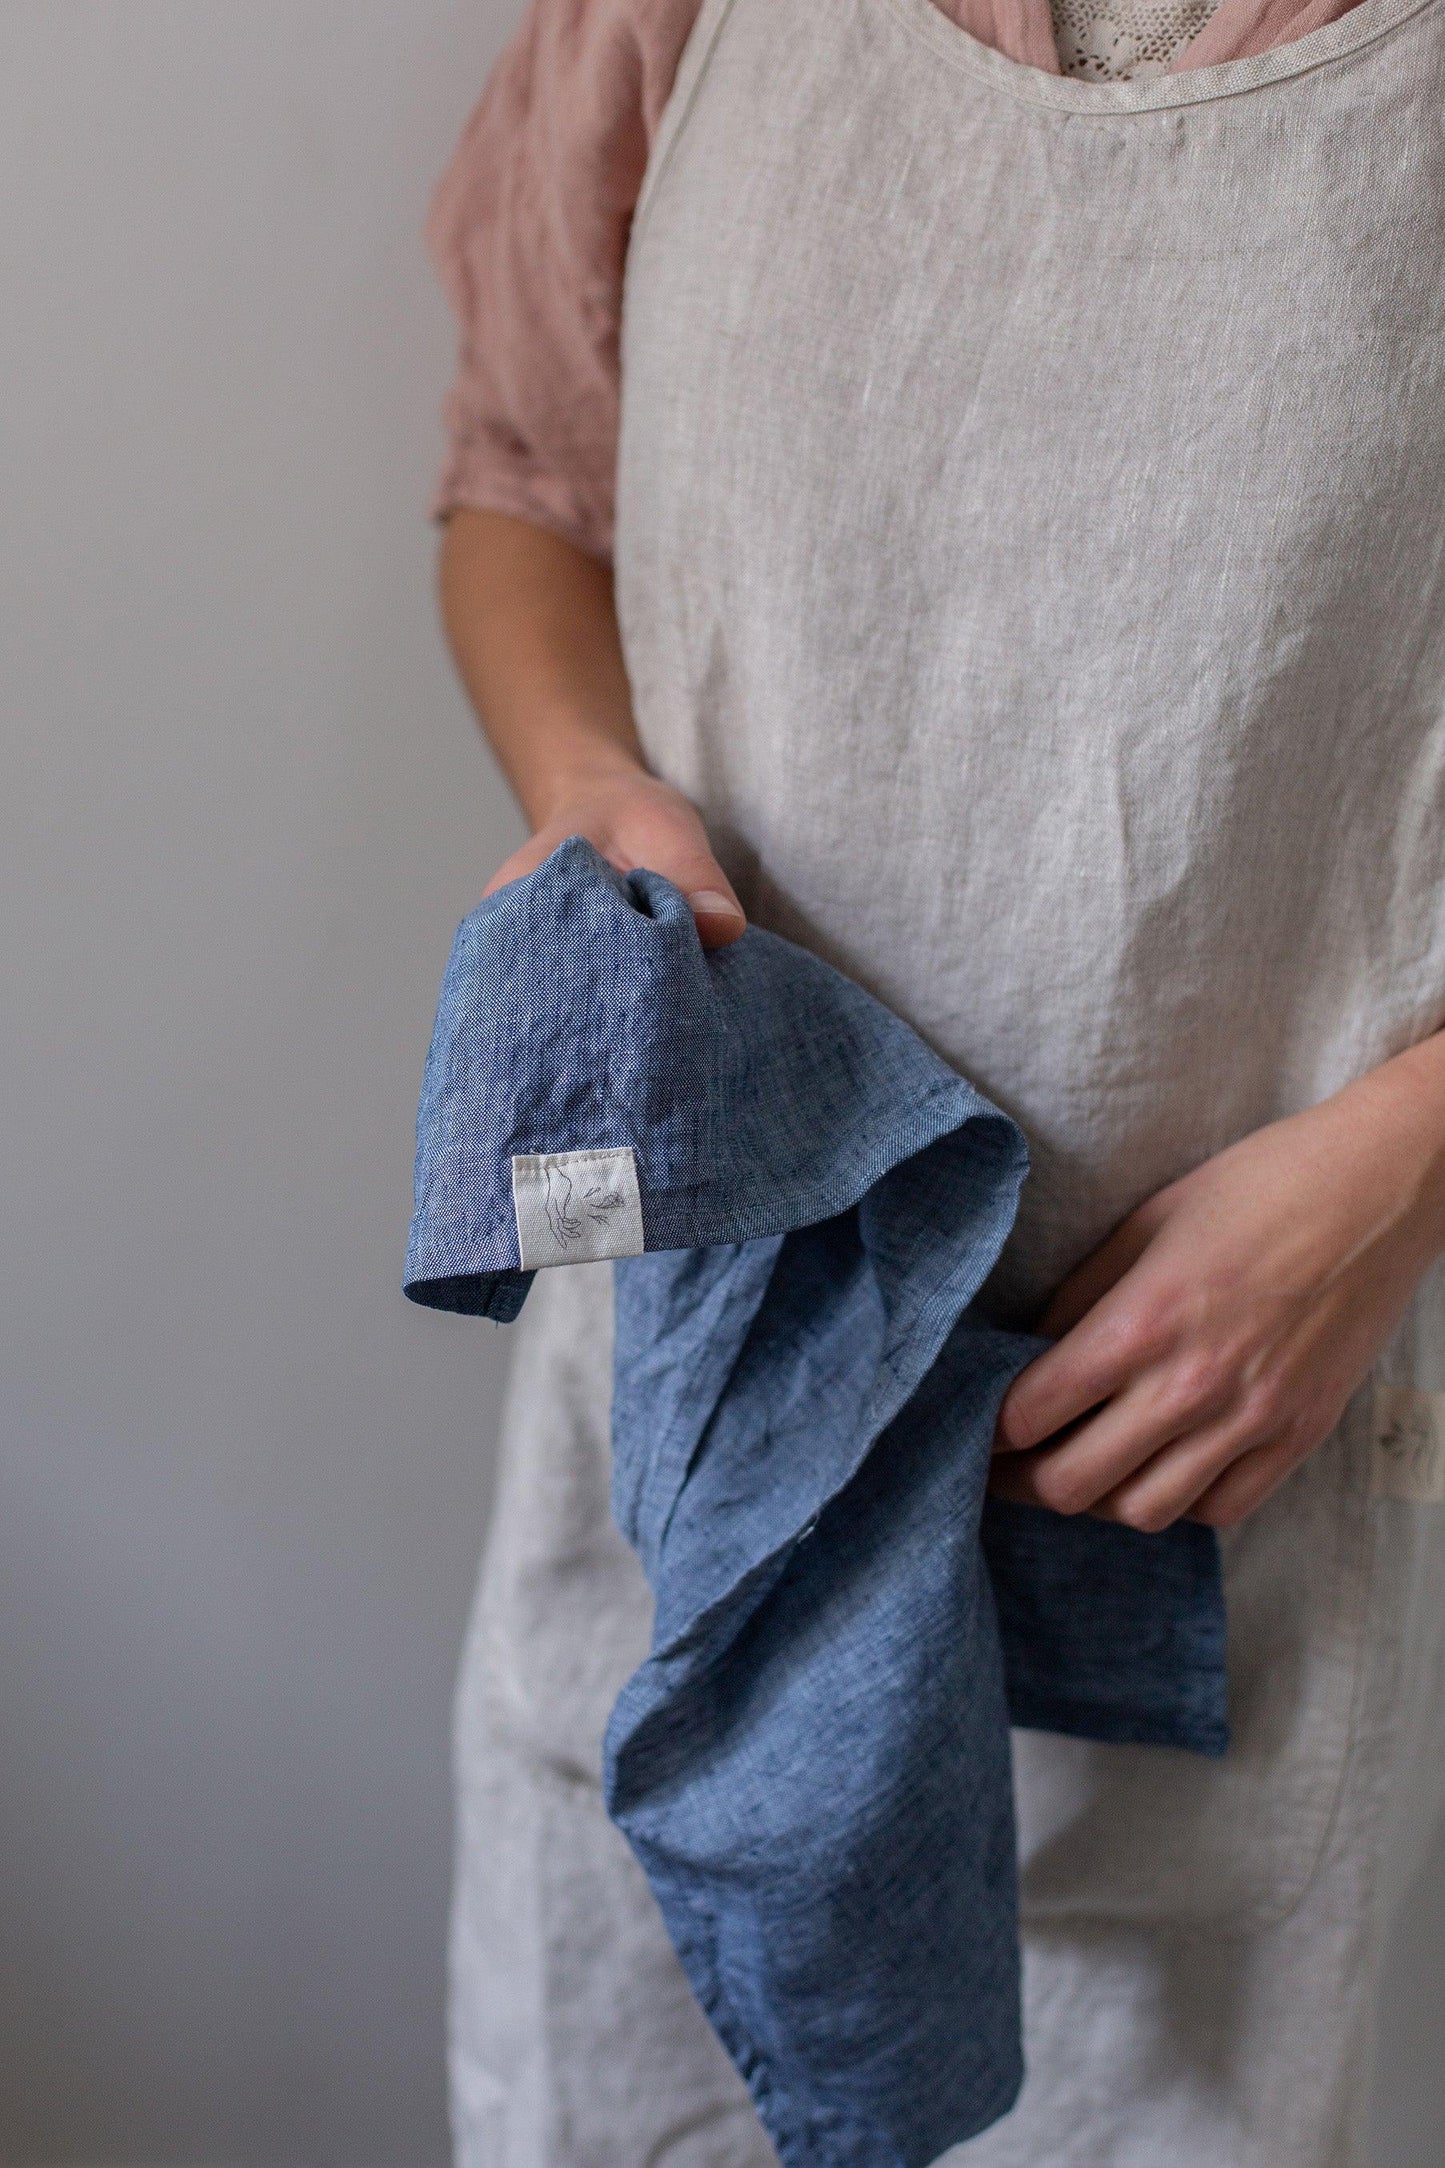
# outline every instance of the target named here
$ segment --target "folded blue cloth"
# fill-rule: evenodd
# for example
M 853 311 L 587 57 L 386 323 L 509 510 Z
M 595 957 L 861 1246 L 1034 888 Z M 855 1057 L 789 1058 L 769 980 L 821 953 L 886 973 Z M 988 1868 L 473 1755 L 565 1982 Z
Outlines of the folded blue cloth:
M 1022 2079 L 1009 1723 L 1217 1754 L 1225 1749 L 1224 1612 L 1216 1538 L 1190 1523 L 1155 1536 L 985 1500 L 996 1411 L 1009 1382 L 1045 1343 L 992 1326 L 970 1306 L 1009 1232 L 1028 1161 L 1020 1131 L 866 992 L 800 948 L 758 929 L 705 954 L 683 896 L 655 873 L 620 875 L 576 837 L 465 920 L 451 955 L 423 1087 L 406 1292 L 420 1302 L 504 1320 L 515 1316 L 539 1265 L 615 1256 L 614 1508 L 657 1598 L 652 1652 L 618 1697 L 605 1744 L 606 1802 L 645 1870 L 694 1991 L 747 2082 L 785 2168 L 921 2168 L 1007 2111 Z

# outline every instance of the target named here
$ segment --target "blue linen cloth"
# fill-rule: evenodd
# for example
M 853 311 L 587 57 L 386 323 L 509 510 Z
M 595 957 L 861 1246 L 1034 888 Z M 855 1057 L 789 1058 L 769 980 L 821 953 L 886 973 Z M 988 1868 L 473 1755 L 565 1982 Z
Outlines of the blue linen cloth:
M 447 970 L 419 1108 L 416 1204 L 404 1283 L 413 1300 L 505 1321 L 518 1313 L 538 1258 L 615 1255 L 614 1515 L 640 1556 L 657 1600 L 652 1652 L 618 1697 L 605 1740 L 606 1805 L 642 1863 L 694 1992 L 745 2079 L 785 2168 L 922 2168 L 1008 2111 L 1022 2077 L 1009 1723 L 1216 1754 L 1225 1749 L 1224 1609 L 1216 1538 L 1192 1523 L 1152 1536 L 985 1499 L 992 1430 L 1006 1385 L 1045 1343 L 992 1325 L 971 1305 L 1011 1226 L 1028 1159 L 1019 1130 L 868 993 L 800 948 L 754 927 L 725 949 L 703 952 L 685 898 L 658 874 L 620 875 L 577 837 L 462 923 Z

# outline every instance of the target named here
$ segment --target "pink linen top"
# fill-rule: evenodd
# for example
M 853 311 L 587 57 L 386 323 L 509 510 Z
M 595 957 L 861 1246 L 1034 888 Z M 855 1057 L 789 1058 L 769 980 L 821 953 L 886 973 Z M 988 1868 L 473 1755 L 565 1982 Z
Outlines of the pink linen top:
M 426 223 L 426 245 L 459 320 L 460 360 L 442 412 L 449 446 L 429 507 L 438 521 L 460 506 L 497 510 L 538 522 L 600 559 L 610 555 L 619 410 L 619 324 L 627 234 L 655 130 L 701 0 L 532 0 L 527 15 L 489 80 L 433 195 Z M 1173 64 L 1178 71 L 1253 56 L 1309 34 L 1345 15 L 1359 0 L 1225 0 Z M 934 0 L 960 28 L 1022 64 L 1061 73 L 1048 0 Z

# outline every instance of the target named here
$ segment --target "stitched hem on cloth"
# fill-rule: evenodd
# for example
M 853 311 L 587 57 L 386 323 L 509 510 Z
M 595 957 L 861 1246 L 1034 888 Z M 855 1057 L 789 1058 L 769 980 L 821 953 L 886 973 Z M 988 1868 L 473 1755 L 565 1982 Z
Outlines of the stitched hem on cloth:
M 943 1138 L 978 1124 L 997 1130 L 1001 1145 L 1008 1141 L 1008 1124 L 961 1079 L 953 1078 L 930 1089 L 899 1127 L 863 1137 L 846 1160 L 793 1170 L 764 1203 L 741 1203 L 707 1182 L 651 1189 L 641 1171 L 641 1205 L 647 1252 L 733 1246 L 818 1224 L 856 1207 L 887 1174 Z M 513 1256 L 496 1256 L 502 1237 L 470 1237 L 465 1229 L 446 1228 L 441 1239 L 432 1233 L 436 1176 L 415 1221 L 428 1231 L 413 1239 L 402 1290 L 410 1300 L 427 1307 L 509 1323 L 519 1314 L 533 1277 Z M 499 1165 L 495 1175 L 496 1192 L 510 1203 L 510 1170 Z M 486 1217 L 499 1220 L 503 1208 L 485 1199 Z M 462 1253 L 469 1253 L 471 1269 L 463 1269 Z M 515 1236 L 507 1235 L 508 1248 L 515 1253 Z
M 1101 1702 L 1097 1712 L 1082 1709 L 1078 1699 L 1061 1699 L 1034 1687 L 1020 1688 L 1010 1681 L 1009 1693 L 1010 1721 L 1018 1728 L 1080 1738 L 1096 1743 L 1180 1747 L 1179 1730 L 1134 1714 L 1119 1714 Z M 1230 1743 L 1228 1726 L 1212 1717 L 1202 1717 L 1192 1727 L 1188 1750 L 1213 1758 L 1223 1757 Z
M 923 2150 L 902 2148 L 874 2123 L 840 2109 L 799 2111 L 769 2063 L 741 2022 L 721 1986 L 715 1952 L 715 1923 L 710 1912 L 638 1853 L 652 1881 L 667 1880 L 678 1910 L 669 1918 L 669 1930 L 691 1988 L 745 2082 L 784 2168 L 930 2168 L 943 2152 L 986 2131 L 1016 2105 L 1026 2072 L 1020 2054 L 974 2114 L 960 2119 L 939 2144 L 931 2139 Z M 692 1931 L 684 1929 L 678 1914 L 684 1914 Z

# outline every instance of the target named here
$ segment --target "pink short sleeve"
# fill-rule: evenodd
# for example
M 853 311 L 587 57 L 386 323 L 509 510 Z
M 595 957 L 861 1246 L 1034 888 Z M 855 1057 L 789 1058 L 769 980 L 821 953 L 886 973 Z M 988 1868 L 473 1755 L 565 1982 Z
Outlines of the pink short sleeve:
M 502 511 L 539 522 L 599 558 L 610 553 L 618 421 L 618 339 L 625 244 L 651 141 L 701 0 L 533 0 L 522 26 L 496 67 L 434 192 L 426 223 L 426 245 L 459 320 L 460 359 L 442 410 L 449 446 L 430 504 L 433 519 L 463 505 Z

